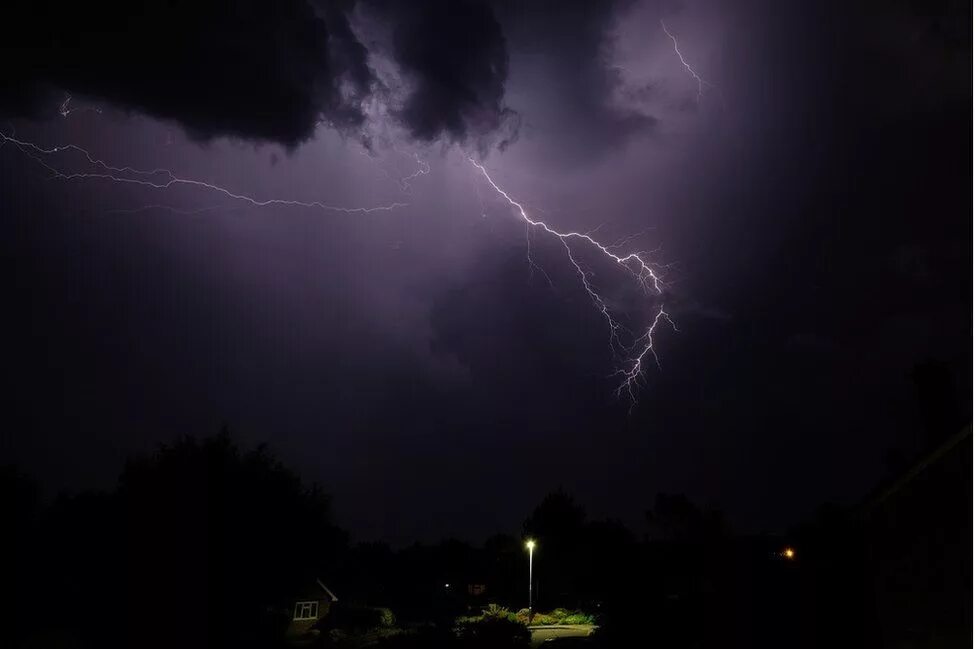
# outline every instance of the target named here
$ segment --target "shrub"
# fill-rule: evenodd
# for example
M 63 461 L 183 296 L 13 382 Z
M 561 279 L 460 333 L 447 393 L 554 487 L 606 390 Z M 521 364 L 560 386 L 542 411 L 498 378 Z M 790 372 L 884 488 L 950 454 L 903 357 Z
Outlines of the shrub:
M 530 621 L 528 609 L 521 609 L 513 616 L 519 623 L 535 626 L 541 626 L 561 624 L 594 624 L 595 620 L 594 616 L 580 611 L 571 611 L 560 608 L 548 613 L 540 612 L 533 613 Z
M 379 607 L 375 609 L 377 611 L 379 619 L 379 625 L 383 627 L 393 627 L 396 623 L 396 619 L 391 609 L 383 607 Z
M 562 608 L 557 608 L 552 611 L 550 615 L 556 619 L 558 623 L 562 623 L 565 618 L 572 613 L 566 609 Z
M 565 616 L 562 620 L 561 624 L 594 624 L 595 620 L 593 615 L 587 614 L 580 612 L 576 612 Z
M 466 649 L 522 649 L 528 647 L 531 634 L 524 624 L 512 621 L 504 617 L 486 617 L 478 622 L 467 622 L 457 625 L 458 638 Z
M 508 609 L 495 603 L 490 603 L 482 612 L 484 617 L 507 617 L 509 613 Z
M 543 626 L 561 624 L 595 624 L 595 616 L 578 611 L 572 611 L 562 608 L 558 608 L 549 613 L 537 612 L 532 614 L 531 621 L 529 617 L 530 611 L 526 607 L 515 612 L 511 612 L 507 608 L 494 604 L 489 604 L 479 615 L 458 617 L 455 622 L 458 626 L 490 620 L 500 620 L 523 625 Z

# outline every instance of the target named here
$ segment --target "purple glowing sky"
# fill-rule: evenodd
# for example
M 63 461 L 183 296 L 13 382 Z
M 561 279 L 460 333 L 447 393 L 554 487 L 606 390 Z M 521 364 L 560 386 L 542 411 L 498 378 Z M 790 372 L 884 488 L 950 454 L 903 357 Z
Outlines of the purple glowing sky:
M 386 91 L 361 100 L 366 121 L 353 130 L 324 123 L 294 148 L 261 138 L 212 137 L 101 97 L 74 92 L 62 115 L 47 119 L 10 118 L 1 129 L 6 136 L 44 148 L 71 143 L 118 167 L 157 169 L 250 197 L 261 206 L 191 182 L 160 188 L 96 178 L 57 179 L 10 140 L 0 147 L 13 313 L 7 340 L 24 340 L 10 365 L 18 400 L 13 455 L 60 487 L 106 482 L 124 455 L 180 433 L 208 434 L 225 422 L 246 440 L 269 440 L 286 458 L 335 493 L 341 520 L 359 534 L 399 540 L 453 533 L 472 537 L 512 525 L 515 515 L 495 499 L 535 498 L 562 483 L 596 511 L 630 520 L 658 489 L 721 502 L 745 527 L 774 526 L 825 499 L 853 499 L 875 482 L 885 448 L 912 445 L 914 415 L 908 369 L 922 358 L 946 360 L 965 385 L 966 295 L 952 279 L 968 258 L 957 237 L 967 222 L 949 129 L 966 94 L 953 44 L 912 9 L 849 13 L 840 5 L 781 8 L 774 2 L 636 2 L 616 4 L 600 21 L 586 12 L 521 12 L 503 1 L 495 8 L 509 58 L 502 102 L 518 126 L 473 112 L 465 136 L 420 137 L 395 119 L 416 81 L 397 64 L 389 28 L 363 3 L 351 23 Z M 666 328 L 654 342 L 661 367 L 646 362 L 636 406 L 615 396 L 623 356 L 608 347 L 607 321 L 577 276 L 579 269 L 637 341 L 663 305 L 681 331 Z M 559 238 L 530 227 L 469 158 L 530 215 L 556 231 L 587 233 L 622 256 L 639 251 L 663 278 L 663 292 L 647 291 L 591 245 L 573 246 L 577 269 Z M 91 172 L 78 150 L 38 156 L 64 173 Z M 411 521 L 410 506 L 433 502 L 432 520 Z M 395 207 L 366 213 L 322 209 L 317 203 L 348 208 Z

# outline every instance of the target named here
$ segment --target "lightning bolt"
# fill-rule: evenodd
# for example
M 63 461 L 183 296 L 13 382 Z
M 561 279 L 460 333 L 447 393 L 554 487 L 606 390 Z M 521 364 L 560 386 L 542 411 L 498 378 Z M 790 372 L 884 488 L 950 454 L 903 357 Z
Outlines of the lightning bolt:
M 714 88 L 714 85 L 702 78 L 685 59 L 679 48 L 678 42 L 675 36 L 669 30 L 663 19 L 660 22 L 662 28 L 665 33 L 671 40 L 673 44 L 673 48 L 681 63 L 684 67 L 697 83 L 697 101 L 700 102 L 704 93 L 706 88 Z
M 305 201 L 278 198 L 260 199 L 244 194 L 237 193 L 225 187 L 200 180 L 181 177 L 167 169 L 140 170 L 129 166 L 117 167 L 93 156 L 88 150 L 73 144 L 45 148 L 31 142 L 18 139 L 0 132 L 0 146 L 10 144 L 51 172 L 56 179 L 67 180 L 89 179 L 110 181 L 116 183 L 138 185 L 154 189 L 164 190 L 177 186 L 188 186 L 208 190 L 256 207 L 279 206 L 300 207 L 352 214 L 388 211 L 407 206 L 407 203 L 396 202 L 374 207 L 347 207 L 330 205 L 320 201 Z M 94 171 L 66 173 L 46 162 L 47 157 L 70 152 L 81 154 Z
M 651 323 L 631 345 L 625 345 L 620 336 L 626 329 L 616 318 L 601 295 L 589 281 L 589 276 L 575 255 L 571 243 L 580 243 L 594 250 L 632 276 L 644 291 L 663 295 L 663 282 L 654 269 L 655 264 L 644 259 L 641 253 L 616 254 L 612 249 L 621 243 L 606 245 L 593 238 L 593 232 L 558 231 L 542 220 L 532 218 L 527 212 L 524 205 L 514 199 L 496 183 L 482 164 L 469 157 L 469 161 L 480 173 L 496 193 L 505 200 L 526 225 L 527 231 L 533 229 L 541 231 L 560 241 L 563 246 L 584 290 L 607 324 L 611 348 L 615 354 L 622 349 L 628 356 L 614 375 L 622 378 L 616 390 L 618 397 L 626 392 L 632 403 L 636 403 L 636 391 L 643 377 L 645 360 L 648 355 L 659 365 L 658 358 L 654 346 L 655 333 L 660 322 L 665 321 L 677 330 L 676 326 L 662 305 Z M 536 268 L 535 262 L 529 257 L 529 263 Z
M 101 109 L 97 107 L 70 108 L 69 105 L 72 99 L 70 94 L 66 93 L 66 97 L 60 106 L 58 112 L 62 117 L 67 118 L 71 113 L 90 111 L 101 114 Z
M 504 199 L 525 224 L 528 262 L 532 268 L 541 272 L 552 286 L 551 277 L 533 260 L 531 244 L 534 233 L 539 232 L 556 239 L 561 243 L 583 289 L 606 323 L 609 333 L 609 345 L 616 359 L 623 357 L 622 366 L 612 374 L 621 378 L 615 392 L 618 397 L 626 394 L 635 405 L 648 357 L 660 366 L 655 348 L 655 337 L 662 320 L 677 330 L 669 314 L 660 305 L 656 314 L 640 335 L 635 337 L 616 317 L 607 302 L 590 280 L 590 274 L 577 257 L 576 246 L 587 247 L 630 275 L 643 291 L 662 296 L 664 284 L 656 269 L 662 266 L 647 260 L 644 252 L 615 253 L 639 235 L 632 235 L 606 245 L 594 237 L 599 228 L 588 232 L 565 231 L 557 230 L 541 219 L 530 216 L 525 205 L 517 201 L 496 183 L 483 165 L 469 157 L 469 161 L 497 195 Z M 166 168 L 140 169 L 130 166 L 115 166 L 93 155 L 89 150 L 74 144 L 46 147 L 0 132 L 0 148 L 9 145 L 50 172 L 56 180 L 98 180 L 164 190 L 179 186 L 186 186 L 218 194 L 241 203 L 243 207 L 291 206 L 351 214 L 356 213 L 365 214 L 398 209 L 408 204 L 400 202 L 370 207 L 346 207 L 327 204 L 323 202 L 278 198 L 262 199 L 202 180 L 180 176 Z M 120 213 L 136 213 L 158 209 L 168 210 L 180 214 L 199 214 L 221 208 L 216 206 L 187 209 L 158 204 L 151 204 L 129 210 L 115 210 Z M 70 154 L 82 156 L 89 169 L 80 171 L 62 171 L 53 160 Z M 414 172 L 398 180 L 403 191 L 409 191 L 411 181 L 430 172 L 430 166 L 416 154 L 412 155 L 418 167 Z M 69 96 L 61 106 L 61 114 L 71 113 L 68 106 Z M 629 345 L 624 343 L 624 337 L 633 341 Z
M 414 172 L 406 176 L 400 178 L 398 182 L 404 192 L 409 193 L 412 189 L 410 182 L 419 177 L 430 173 L 430 164 L 421 159 L 419 153 L 413 153 L 413 160 L 417 163 L 418 167 Z
M 395 177 L 386 167 L 373 149 L 365 147 L 359 152 L 361 154 L 387 178 L 396 183 L 401 192 L 408 194 L 412 192 L 412 181 L 421 176 L 428 175 L 431 169 L 429 163 L 422 159 L 418 153 L 409 154 L 396 147 L 392 147 L 392 151 L 397 154 L 406 157 L 415 162 L 417 166 L 416 170 L 407 175 Z M 394 164 L 394 172 L 401 173 Z
M 632 348 L 639 348 L 640 352 L 630 360 L 629 366 L 618 370 L 615 374 L 623 377 L 616 391 L 618 398 L 625 390 L 628 394 L 632 403 L 636 402 L 636 389 L 639 385 L 643 376 L 643 365 L 645 357 L 649 354 L 654 360 L 656 365 L 660 368 L 660 363 L 654 345 L 654 335 L 657 327 L 661 320 L 666 321 L 675 332 L 679 330 L 667 312 L 661 306 L 652 322 L 643 335 L 636 340 Z

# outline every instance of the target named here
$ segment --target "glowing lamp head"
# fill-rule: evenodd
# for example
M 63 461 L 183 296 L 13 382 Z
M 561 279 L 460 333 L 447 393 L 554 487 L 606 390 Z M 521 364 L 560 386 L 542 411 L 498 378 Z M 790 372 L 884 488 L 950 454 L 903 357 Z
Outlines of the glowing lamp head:
M 526 548 L 530 551 L 534 550 L 536 544 L 534 540 L 530 539 L 526 541 Z
M 793 548 L 788 546 L 782 550 L 781 555 L 783 558 L 790 560 L 794 559 L 796 554 Z

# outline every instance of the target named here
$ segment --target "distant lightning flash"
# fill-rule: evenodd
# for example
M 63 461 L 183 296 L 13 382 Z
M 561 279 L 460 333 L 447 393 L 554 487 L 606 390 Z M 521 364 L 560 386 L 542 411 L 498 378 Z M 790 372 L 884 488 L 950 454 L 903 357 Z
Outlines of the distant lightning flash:
M 70 108 L 69 106 L 73 97 L 69 94 L 66 94 L 66 97 L 58 109 L 59 114 L 63 117 L 66 118 L 73 113 L 90 111 L 100 114 L 102 112 L 100 108 L 96 107 Z
M 398 182 L 402 191 L 409 192 L 412 190 L 411 181 L 419 177 L 430 173 L 430 165 L 420 158 L 419 154 L 415 153 L 414 152 L 413 157 L 418 166 L 417 170 L 410 174 L 400 178 Z
M 660 22 L 662 28 L 665 33 L 671 40 L 673 44 L 673 48 L 681 63 L 698 84 L 697 100 L 700 102 L 706 88 L 715 88 L 712 84 L 702 78 L 685 59 L 679 48 L 678 42 L 675 36 L 670 32 L 663 19 Z
M 676 329 L 673 321 L 661 305 L 651 325 L 630 345 L 625 345 L 620 338 L 621 329 L 625 329 L 613 314 L 600 294 L 591 284 L 587 273 L 574 255 L 570 242 L 577 241 L 586 244 L 632 275 L 642 289 L 661 295 L 663 282 L 654 269 L 654 264 L 645 260 L 640 253 L 631 253 L 621 256 L 612 251 L 613 245 L 606 245 L 593 238 L 591 234 L 572 231 L 564 232 L 555 229 L 543 221 L 531 218 L 523 205 L 515 200 L 492 179 L 485 167 L 469 157 L 469 161 L 483 176 L 494 191 L 506 201 L 526 224 L 527 228 L 537 228 L 558 239 L 562 244 L 572 265 L 578 274 L 581 284 L 596 308 L 606 321 L 610 334 L 611 347 L 614 351 L 623 350 L 631 356 L 624 361 L 624 367 L 614 373 L 623 378 L 616 391 L 619 397 L 626 391 L 632 402 L 636 402 L 636 390 L 643 376 L 645 358 L 649 355 L 658 363 L 658 359 L 654 346 L 654 336 L 659 323 L 663 320 Z M 530 258 L 530 264 L 536 265 Z
M 179 185 L 195 187 L 219 193 L 234 200 L 245 202 L 257 207 L 265 207 L 275 205 L 310 208 L 343 213 L 369 213 L 395 210 L 408 204 L 399 202 L 373 207 L 346 207 L 330 205 L 320 201 L 302 201 L 290 199 L 258 199 L 251 196 L 234 192 L 222 186 L 195 179 L 180 177 L 168 169 L 140 170 L 129 166 L 115 167 L 93 156 L 88 150 L 73 144 L 44 148 L 36 144 L 18 139 L 0 132 L 0 146 L 10 144 L 51 172 L 54 178 L 65 180 L 87 179 L 102 180 L 118 183 L 139 185 L 155 189 L 167 189 Z M 96 171 L 65 173 L 46 162 L 45 157 L 68 152 L 80 153 Z

